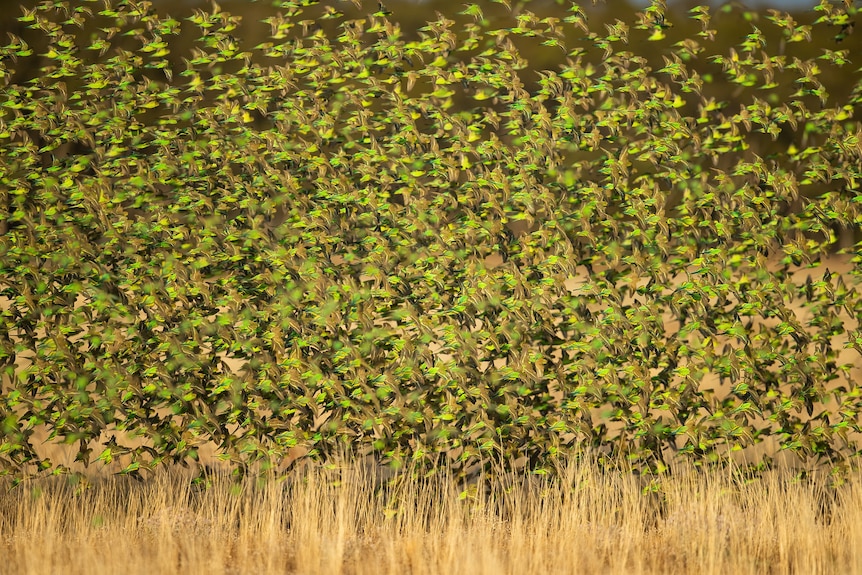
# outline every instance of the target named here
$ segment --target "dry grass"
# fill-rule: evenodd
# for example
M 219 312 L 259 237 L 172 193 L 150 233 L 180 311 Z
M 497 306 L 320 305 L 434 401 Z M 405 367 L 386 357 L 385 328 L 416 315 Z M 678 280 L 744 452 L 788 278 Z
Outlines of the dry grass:
M 224 475 L 213 474 L 207 490 L 192 484 L 189 474 L 165 469 L 144 482 L 117 477 L 74 482 L 64 478 L 31 480 L 15 488 L 4 485 L 0 500 L 0 554 L 3 574 L 194 573 L 316 574 L 491 573 L 732 573 L 737 574 L 862 572 L 862 490 L 858 476 L 839 487 L 829 487 L 824 480 L 794 481 L 788 472 L 773 472 L 747 482 L 729 471 L 678 471 L 662 480 L 659 489 L 644 489 L 644 481 L 630 474 L 602 472 L 589 463 L 571 463 L 555 481 L 541 477 L 511 477 L 488 488 L 459 485 L 444 473 L 419 481 L 400 476 L 386 483 L 372 477 L 364 466 L 328 468 L 307 464 L 278 479 L 233 481 Z

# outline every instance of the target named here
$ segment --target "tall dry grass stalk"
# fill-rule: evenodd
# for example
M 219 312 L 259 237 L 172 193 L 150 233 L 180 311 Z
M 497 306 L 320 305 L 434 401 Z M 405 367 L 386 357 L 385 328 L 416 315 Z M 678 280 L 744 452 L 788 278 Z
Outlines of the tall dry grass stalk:
M 156 573 L 359 574 L 650 573 L 862 573 L 862 490 L 858 476 L 839 487 L 828 486 L 826 477 L 796 482 L 788 471 L 770 472 L 752 481 L 733 471 L 675 469 L 673 474 L 651 483 L 628 473 L 603 471 L 583 460 L 563 467 L 558 478 L 509 475 L 498 481 L 468 485 L 456 483 L 446 471 L 419 480 L 401 474 L 385 481 L 360 464 L 329 468 L 307 464 L 278 478 L 233 480 L 225 474 L 212 473 L 207 489 L 194 485 L 188 472 L 162 470 L 143 483 L 119 477 L 72 481 L 67 478 L 32 480 L 13 488 L 7 482 L 0 496 L 0 554 L 3 574 L 152 574 Z

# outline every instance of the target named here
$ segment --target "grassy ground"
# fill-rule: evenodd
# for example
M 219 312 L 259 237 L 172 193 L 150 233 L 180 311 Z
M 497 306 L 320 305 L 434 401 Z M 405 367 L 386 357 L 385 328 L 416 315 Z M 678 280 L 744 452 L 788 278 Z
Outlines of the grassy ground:
M 828 487 L 826 479 L 794 481 L 789 472 L 771 472 L 758 479 L 747 481 L 728 471 L 698 472 L 678 470 L 661 481 L 660 490 L 645 489 L 643 480 L 629 474 L 601 472 L 589 463 L 571 463 L 558 479 L 509 477 L 492 488 L 463 487 L 442 473 L 429 479 L 376 482 L 363 467 L 300 466 L 277 480 L 232 482 L 229 477 L 213 474 L 208 489 L 192 484 L 188 473 L 165 469 L 143 482 L 117 477 L 71 482 L 66 478 L 31 480 L 11 490 L 7 483 L 0 492 L 0 555 L 3 574 L 74 574 L 199 573 L 300 574 L 509 573 L 735 573 L 862 573 L 862 475 L 838 487 Z

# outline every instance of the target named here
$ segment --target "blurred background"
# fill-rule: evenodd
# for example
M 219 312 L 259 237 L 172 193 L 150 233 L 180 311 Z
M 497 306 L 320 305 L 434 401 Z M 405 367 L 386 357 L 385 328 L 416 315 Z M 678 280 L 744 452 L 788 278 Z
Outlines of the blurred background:
M 709 96 L 719 101 L 751 103 L 752 96 L 765 97 L 771 105 L 777 105 L 793 93 L 795 76 L 783 75 L 788 84 L 765 93 L 756 88 L 741 90 L 739 85 L 721 84 L 725 81 L 722 66 L 710 61 L 706 54 L 730 54 L 731 49 L 738 51 L 748 35 L 757 32 L 766 41 L 763 50 L 770 56 L 784 55 L 788 64 L 796 57 L 805 60 L 822 57 L 825 51 L 845 51 L 849 64 L 843 68 L 821 64 L 819 79 L 828 89 L 830 104 L 845 103 L 854 88 L 847 75 L 861 65 L 856 56 L 862 54 L 862 32 L 852 34 L 862 0 L 848 0 L 857 10 L 845 26 L 817 26 L 812 40 L 785 44 L 786 31 L 772 21 L 769 10 L 788 11 L 797 26 L 812 24 L 823 13 L 814 10 L 819 0 L 753 0 L 724 2 L 704 0 L 668 0 L 666 42 L 646 42 L 646 34 L 636 34 L 633 26 L 628 43 L 619 47 L 646 58 L 654 71 L 666 66 L 664 59 L 673 43 L 693 38 L 706 48 L 705 53 L 686 62 L 687 68 L 703 76 Z M 257 52 L 252 60 L 263 65 L 279 64 L 262 56 L 254 47 L 271 40 L 272 27 L 264 20 L 279 13 L 288 14 L 291 5 L 305 3 L 280 0 L 220 0 L 217 9 L 242 18 L 242 25 L 233 33 L 242 50 Z M 443 14 L 453 22 L 452 30 L 459 31 L 474 18 L 463 13 L 467 0 L 383 0 L 388 19 L 400 25 L 403 41 L 420 40 L 420 29 Z M 45 61 L 40 56 L 46 43 L 17 19 L 22 13 L 40 4 L 42 0 L 5 0 L 0 15 L 0 42 L 8 42 L 10 33 L 21 37 L 34 48 L 35 56 L 4 64 L 13 71 L 11 82 L 18 83 L 37 76 Z M 180 36 L 170 38 L 170 58 L 175 74 L 187 68 L 183 60 L 198 45 L 199 29 L 186 19 L 197 11 L 213 12 L 212 0 L 148 0 L 159 14 L 173 17 L 182 23 Z M 498 29 L 516 26 L 515 20 L 501 2 L 510 1 L 515 13 L 529 10 L 541 18 L 551 16 L 564 20 L 572 3 L 567 0 L 475 0 L 482 10 L 489 28 Z M 590 0 L 578 3 L 586 15 L 590 31 L 603 37 L 619 19 L 630 26 L 636 21 L 636 14 L 650 4 L 643 0 Z M 541 42 L 520 37 L 514 39 L 519 52 L 530 64 L 520 77 L 529 91 L 538 86 L 538 70 L 557 70 L 566 65 L 567 56 L 557 47 L 542 46 Z M 334 37 L 339 34 L 337 20 L 317 21 L 325 7 L 335 7 L 347 19 L 364 17 L 379 10 L 379 0 L 333 0 L 302 9 L 295 20 L 314 21 Z M 566 25 L 568 51 L 577 46 L 586 48 L 582 61 L 602 65 L 604 50 L 577 28 Z M 689 12 L 694 6 L 711 5 L 709 27 L 717 31 L 712 39 L 697 38 L 703 27 Z M 78 33 L 79 39 L 92 41 L 106 32 L 93 24 Z M 138 48 L 131 38 L 116 37 L 110 43 L 134 50 Z M 83 2 L 96 12 L 103 10 L 104 4 L 100 2 Z M 99 53 L 85 50 L 81 53 L 85 60 L 97 59 Z M 833 5 L 843 10 L 844 0 L 832 0 Z M 782 74 L 777 73 L 774 82 L 782 83 Z M 573 30 L 573 39 L 568 39 L 568 31 Z M 286 34 L 288 39 L 300 28 Z M 79 0 L 67 3 L 79 6 Z
M 752 32 L 762 33 L 764 51 L 771 56 L 784 55 L 789 64 L 795 56 L 804 60 L 820 57 L 827 51 L 847 51 L 848 66 L 841 68 L 821 64 L 819 79 L 829 89 L 830 105 L 845 101 L 854 88 L 847 75 L 861 65 L 854 55 L 862 55 L 862 32 L 852 34 L 862 0 L 848 0 L 857 11 L 844 27 L 817 26 L 813 40 L 784 44 L 786 31 L 770 20 L 770 10 L 789 11 L 794 26 L 812 25 L 822 13 L 814 10 L 819 0 L 753 0 L 724 2 L 704 0 L 668 0 L 666 42 L 646 42 L 646 34 L 636 34 L 632 26 L 629 42 L 620 48 L 646 58 L 654 71 L 666 66 L 664 59 L 672 43 L 693 38 L 706 48 L 705 53 L 686 62 L 689 71 L 695 71 L 704 78 L 708 95 L 729 103 L 751 102 L 752 95 L 766 97 L 771 105 L 777 105 L 792 93 L 795 76 L 784 75 L 789 84 L 765 93 L 756 88 L 741 90 L 739 85 L 725 84 L 722 67 L 706 58 L 707 54 L 729 54 L 732 48 L 740 53 L 740 46 Z M 382 0 L 333 0 L 302 9 L 294 19 L 312 21 L 335 36 L 339 35 L 337 20 L 317 21 L 325 7 L 335 7 L 347 19 L 364 17 L 383 8 L 389 20 L 400 24 L 403 41 L 420 40 L 420 29 L 443 14 L 453 22 L 452 29 L 459 32 L 465 24 L 473 22 L 473 17 L 462 13 L 469 2 L 465 0 Z M 272 27 L 263 20 L 280 13 L 289 13 L 290 5 L 305 3 L 280 0 L 220 0 L 217 9 L 241 17 L 242 25 L 233 33 L 242 50 L 258 53 L 252 59 L 264 66 L 279 63 L 261 56 L 256 46 L 271 40 Z M 5 64 L 12 71 L 12 83 L 21 82 L 37 76 L 45 61 L 39 57 L 46 42 L 17 18 L 25 11 L 41 4 L 41 0 L 4 0 L 0 18 L 0 42 L 8 42 L 10 33 L 21 37 L 34 48 L 35 56 Z M 182 23 L 180 37 L 170 37 L 170 58 L 175 74 L 187 68 L 183 60 L 198 45 L 199 29 L 186 19 L 197 11 L 213 12 L 213 0 L 148 0 L 160 15 L 173 17 Z M 515 14 L 529 10 L 541 18 L 551 16 L 564 20 L 572 3 L 567 0 L 474 0 L 481 7 L 489 29 L 517 26 L 516 21 L 501 2 L 510 1 Z M 603 37 L 608 34 L 608 28 L 619 20 L 631 26 L 636 21 L 636 14 L 650 4 L 643 0 L 590 0 L 578 3 L 586 15 L 590 31 Z M 566 65 L 567 56 L 557 47 L 542 46 L 541 42 L 520 37 L 514 39 L 519 52 L 530 64 L 520 77 L 529 91 L 537 86 L 540 70 L 557 70 Z M 567 39 L 567 51 L 578 45 L 587 48 L 582 61 L 600 65 L 605 51 L 579 29 L 566 25 L 563 29 L 575 31 L 571 40 Z M 712 39 L 697 38 L 703 27 L 689 12 L 694 6 L 711 5 L 709 27 L 717 31 Z M 78 33 L 78 38 L 92 40 L 106 33 L 93 24 Z M 111 42 L 135 51 L 140 45 L 116 37 Z M 95 13 L 104 9 L 103 2 L 85 2 Z M 98 58 L 98 53 L 84 50 L 82 54 L 85 60 Z M 831 0 L 832 5 L 843 10 L 844 0 Z M 774 81 L 781 83 L 783 74 L 777 73 Z M 286 36 L 291 39 L 300 26 Z M 80 0 L 73 0 L 67 4 L 78 5 Z
M 823 65 L 818 79 L 828 87 L 832 102 L 842 101 L 853 88 L 847 80 L 847 73 L 861 65 L 853 56 L 862 53 L 862 33 L 853 34 L 856 15 L 851 16 L 846 27 L 818 26 L 813 40 L 785 45 L 781 27 L 771 22 L 769 10 L 789 11 L 794 25 L 813 24 L 822 13 L 814 10 L 819 0 L 753 0 L 722 2 L 715 0 L 668 0 L 666 42 L 646 42 L 646 35 L 631 33 L 631 40 L 622 49 L 647 58 L 654 71 L 666 65 L 663 59 L 673 42 L 693 38 L 706 47 L 706 54 L 729 54 L 732 47 L 738 52 L 747 35 L 757 31 L 766 41 L 764 51 L 771 56 L 783 54 L 789 64 L 794 56 L 804 60 L 822 56 L 825 50 L 846 50 L 850 65 L 842 69 Z M 456 32 L 474 19 L 463 13 L 468 0 L 383 0 L 389 21 L 400 23 L 403 41 L 419 40 L 421 28 L 442 14 L 452 21 Z M 254 47 L 269 40 L 272 29 L 264 20 L 279 13 L 288 14 L 291 5 L 305 3 L 280 0 L 220 0 L 218 9 L 242 17 L 242 25 L 234 34 L 242 49 L 254 52 Z M 21 82 L 36 76 L 44 63 L 38 56 L 45 42 L 17 18 L 24 12 L 40 4 L 42 0 L 5 0 L 1 3 L 6 10 L 0 11 L 0 42 L 7 42 L 10 33 L 21 37 L 33 47 L 37 56 L 19 60 L 5 66 L 14 70 L 11 82 Z M 182 22 L 180 37 L 170 38 L 170 58 L 176 72 L 185 70 L 183 58 L 189 56 L 198 39 L 198 27 L 184 19 L 199 11 L 213 12 L 212 0 L 148 0 L 160 15 L 170 16 Z M 568 7 L 572 4 L 569 0 L 473 0 L 480 6 L 491 30 L 516 26 L 515 20 L 501 2 L 510 1 L 515 13 L 529 10 L 541 18 L 552 16 L 562 20 L 569 14 Z M 643 0 L 588 0 L 578 3 L 586 15 L 590 31 L 602 36 L 608 35 L 608 27 L 620 20 L 631 26 L 637 15 L 650 3 Z M 540 42 L 515 37 L 515 45 L 530 66 L 521 76 L 528 90 L 536 86 L 539 76 L 533 70 L 557 70 L 566 64 L 566 55 L 557 47 L 542 46 Z M 698 72 L 709 86 L 709 95 L 722 102 L 751 101 L 752 94 L 766 95 L 756 89 L 740 91 L 738 85 L 720 86 L 724 79 L 722 67 L 701 56 L 685 62 L 689 70 Z M 362 18 L 379 10 L 379 0 L 330 0 L 301 10 L 295 20 L 314 20 L 324 12 L 324 7 L 334 7 L 347 18 Z M 567 50 L 579 45 L 586 47 L 584 61 L 600 65 L 604 52 L 581 31 L 566 24 L 565 30 L 573 29 L 575 37 L 567 41 Z M 694 6 L 711 5 L 709 26 L 717 31 L 713 39 L 697 38 L 702 26 L 689 12 Z M 316 23 L 337 37 L 339 19 Z M 79 38 L 105 36 L 94 24 L 83 31 Z M 770 104 L 777 105 L 782 97 L 782 87 L 772 91 Z M 105 5 L 100 1 L 83 3 L 98 13 Z M 274 62 L 255 55 L 254 61 L 268 66 Z M 835 7 L 843 9 L 844 0 L 830 0 Z M 848 0 L 859 12 L 862 0 Z M 83 51 L 91 60 L 97 53 Z M 781 74 L 776 74 L 775 82 L 781 82 Z M 129 42 L 129 49 L 136 49 L 134 42 Z M 79 0 L 67 4 L 79 5 Z M 791 84 L 796 77 L 788 77 Z

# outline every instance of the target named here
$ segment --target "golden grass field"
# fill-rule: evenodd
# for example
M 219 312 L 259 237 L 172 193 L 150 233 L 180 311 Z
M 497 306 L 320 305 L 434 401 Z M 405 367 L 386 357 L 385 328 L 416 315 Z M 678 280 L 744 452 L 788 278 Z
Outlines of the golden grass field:
M 31 480 L 11 489 L 7 482 L 0 493 L 0 556 L 4 575 L 31 574 L 286 574 L 373 574 L 438 573 L 444 574 L 623 573 L 701 574 L 862 573 L 862 488 L 857 475 L 838 487 L 829 485 L 828 476 L 797 481 L 787 470 L 769 472 L 754 481 L 731 471 L 673 469 L 673 474 L 651 484 L 630 473 L 601 471 L 587 458 L 562 466 L 558 478 L 508 475 L 484 489 L 457 483 L 443 471 L 428 479 L 377 481 L 366 466 L 325 467 L 304 462 L 277 478 L 236 481 L 214 472 L 206 489 L 192 483 L 190 473 L 162 468 L 142 483 L 118 475 L 70 482 L 68 477 Z

